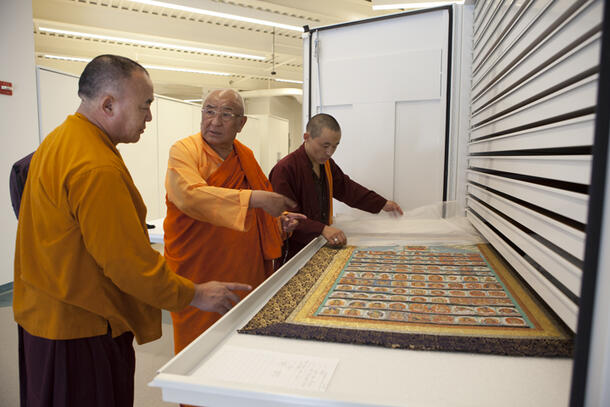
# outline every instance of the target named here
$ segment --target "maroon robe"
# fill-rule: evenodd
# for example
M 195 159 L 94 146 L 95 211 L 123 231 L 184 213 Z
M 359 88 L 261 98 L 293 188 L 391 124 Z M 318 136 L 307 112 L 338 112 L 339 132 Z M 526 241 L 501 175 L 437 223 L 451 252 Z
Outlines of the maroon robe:
M 309 219 L 300 221 L 296 229 L 284 244 L 283 256 L 284 262 L 292 257 L 313 239 L 320 235 L 325 225 L 330 225 L 331 212 L 326 219 L 322 219 L 321 210 L 321 205 L 313 173 L 312 164 L 307 155 L 304 146 L 302 144 L 298 149 L 278 162 L 271 171 L 269 177 L 274 191 L 286 196 L 297 202 L 298 207 L 290 211 L 304 213 Z M 352 207 L 372 213 L 379 213 L 388 200 L 378 194 L 362 186 L 345 175 L 336 163 L 330 158 L 330 167 L 332 175 L 332 197 Z M 326 179 L 324 168 L 322 165 L 320 175 Z M 326 190 L 330 190 L 327 181 Z
M 135 353 L 133 345 L 134 334 L 127 332 L 113 338 L 109 326 L 107 334 L 96 336 L 63 340 L 52 340 L 32 335 L 18 325 L 20 397 L 20 407 L 132 407 L 134 402 Z

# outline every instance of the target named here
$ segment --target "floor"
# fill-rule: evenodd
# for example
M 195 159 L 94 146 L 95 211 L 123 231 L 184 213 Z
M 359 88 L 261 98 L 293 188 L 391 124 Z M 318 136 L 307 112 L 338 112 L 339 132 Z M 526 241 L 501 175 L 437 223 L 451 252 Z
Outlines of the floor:
M 163 310 L 163 336 L 158 340 L 142 346 L 135 344 L 136 357 L 135 398 L 134 407 L 176 407 L 176 404 L 163 402 L 160 389 L 149 387 L 148 384 L 154 376 L 157 369 L 164 365 L 173 355 L 173 338 L 170 314 Z M 17 326 L 14 321 L 11 307 L 12 301 L 12 290 L 0 294 L 0 327 L 5 327 L 0 329 L 0 374 L 0 407 L 19 407 L 19 402 Z

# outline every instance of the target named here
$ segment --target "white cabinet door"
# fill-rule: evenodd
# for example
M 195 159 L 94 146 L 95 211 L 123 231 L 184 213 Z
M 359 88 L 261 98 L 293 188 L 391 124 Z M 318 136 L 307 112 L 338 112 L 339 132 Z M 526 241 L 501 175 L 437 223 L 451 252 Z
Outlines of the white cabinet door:
M 305 85 L 310 91 L 304 103 L 305 115 L 323 112 L 335 116 L 342 129 L 342 140 L 333 158 L 346 174 L 368 188 L 374 190 L 386 198 L 395 200 L 406 210 L 442 201 L 445 193 L 446 149 L 448 130 L 447 121 L 450 42 L 449 37 L 450 14 L 448 8 L 419 13 L 408 13 L 349 24 L 314 29 L 305 41 L 306 54 Z M 337 203 L 334 213 L 351 212 L 345 205 Z

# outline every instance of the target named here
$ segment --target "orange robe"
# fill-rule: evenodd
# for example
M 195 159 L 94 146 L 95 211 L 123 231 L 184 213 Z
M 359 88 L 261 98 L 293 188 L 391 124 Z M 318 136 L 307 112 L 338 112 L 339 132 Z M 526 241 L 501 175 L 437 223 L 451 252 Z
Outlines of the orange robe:
M 13 294 L 14 320 L 31 335 L 53 340 L 67 340 L 105 335 L 109 325 L 114 338 L 131 331 L 140 345 L 161 337 L 161 308 L 180 311 L 193 299 L 194 289 L 192 282 L 173 274 L 162 256 L 151 247 L 145 223 L 146 207 L 118 151 L 107 135 L 79 112 L 69 117 L 43 140 L 33 157 L 21 203 L 16 243 Z
M 234 141 L 234 150 L 224 161 L 202 138 L 199 133 L 177 142 L 171 149 L 166 180 L 167 198 L 167 213 L 164 223 L 165 257 L 171 269 L 196 283 L 211 281 L 235 281 L 249 284 L 256 287 L 272 273 L 272 260 L 280 256 L 282 242 L 277 220 L 260 209 L 248 209 L 251 190 L 272 190 L 270 183 L 263 173 L 250 150 L 238 141 Z M 220 314 L 202 311 L 190 306 L 181 311 L 172 313 L 175 353 L 180 351 L 220 318 Z M 237 292 L 244 297 L 247 292 Z

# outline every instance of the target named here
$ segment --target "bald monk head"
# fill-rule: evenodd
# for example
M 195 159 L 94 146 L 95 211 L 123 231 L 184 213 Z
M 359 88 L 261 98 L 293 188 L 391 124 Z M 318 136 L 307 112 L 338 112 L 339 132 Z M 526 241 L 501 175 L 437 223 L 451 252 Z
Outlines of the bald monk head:
M 312 117 L 307 124 L 304 136 L 304 147 L 307 155 L 314 166 L 323 164 L 330 159 L 336 150 L 340 142 L 341 136 L 341 129 L 338 123 L 334 117 L 323 112 Z
M 151 121 L 152 117 L 150 106 L 154 98 L 153 93 L 153 86 L 147 71 L 140 64 L 127 58 L 115 55 L 100 55 L 88 63 L 80 77 L 78 94 L 82 101 L 77 111 L 82 114 L 95 125 L 105 132 L 114 144 L 123 143 L 134 143 L 138 141 L 146 126 L 146 122 Z

